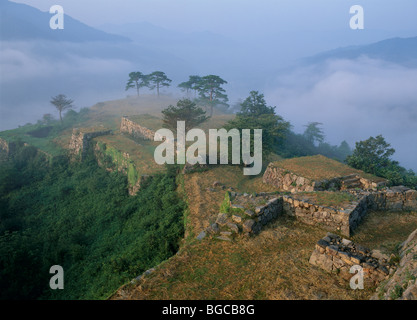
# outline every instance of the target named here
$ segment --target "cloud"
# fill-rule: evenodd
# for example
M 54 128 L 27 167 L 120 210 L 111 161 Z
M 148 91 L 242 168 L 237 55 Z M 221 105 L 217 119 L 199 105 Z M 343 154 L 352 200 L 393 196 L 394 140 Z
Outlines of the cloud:
M 282 115 L 294 125 L 295 131 L 301 132 L 305 124 L 312 121 L 322 122 L 329 142 L 335 145 L 346 139 L 353 147 L 355 142 L 380 134 L 396 149 L 395 159 L 400 161 L 403 166 L 417 170 L 417 70 L 363 57 L 356 60 L 331 60 L 319 65 L 300 67 L 285 75 L 279 77 L 276 81 L 276 87 L 268 89 L 266 96 L 269 102 L 277 106 L 277 112 Z
M 130 61 L 111 57 L 107 58 L 87 53 L 94 48 L 95 44 L 83 44 L 55 43 L 47 41 L 37 41 L 35 42 L 2 42 L 0 50 L 0 68 L 1 72 L 0 83 L 0 130 L 10 129 L 29 122 L 33 122 L 41 118 L 43 114 L 53 111 L 49 102 L 51 96 L 63 93 L 74 99 L 76 107 L 91 106 L 94 102 L 124 97 L 124 86 L 127 74 L 131 71 L 133 67 Z
M 45 41 L 44 48 L 39 49 L 39 43 L 23 42 L 2 42 L 2 46 L 0 50 L 0 68 L 5 76 L 1 77 L 1 82 L 8 82 L 37 79 L 41 78 L 56 77 L 80 74 L 91 74 L 100 76 L 131 68 L 131 63 L 121 59 L 109 59 L 84 57 L 74 53 L 74 45 L 69 46 L 71 53 L 63 54 L 66 43 L 57 44 Z M 55 54 L 54 46 L 61 46 L 61 51 L 59 55 Z M 79 44 L 80 47 L 85 45 Z

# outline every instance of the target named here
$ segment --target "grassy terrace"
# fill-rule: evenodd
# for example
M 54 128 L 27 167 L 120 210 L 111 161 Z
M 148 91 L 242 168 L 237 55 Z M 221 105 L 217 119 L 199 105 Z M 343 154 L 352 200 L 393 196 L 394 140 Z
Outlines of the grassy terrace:
M 321 180 L 354 174 L 357 174 L 362 177 L 374 182 L 380 182 L 385 180 L 383 179 L 350 167 L 342 163 L 332 159 L 319 155 L 315 156 L 299 157 L 300 158 L 287 159 L 274 162 L 274 166 L 288 170 L 297 175 L 299 175 L 312 180 Z
M 375 293 L 375 288 L 367 287 L 363 290 L 352 290 L 347 281 L 312 266 L 308 262 L 317 240 L 327 233 L 318 227 L 308 226 L 288 217 L 282 216 L 258 235 L 248 240 L 238 239 L 233 243 L 210 240 L 197 241 L 182 248 L 178 254 L 158 267 L 156 271 L 135 285 L 128 285 L 125 289 L 125 299 L 252 299 L 306 299 L 310 300 L 325 299 L 347 300 L 368 299 Z M 373 249 L 379 249 L 388 254 L 397 253 L 395 248 L 406 239 L 410 232 L 417 228 L 417 213 L 376 212 L 368 215 L 351 240 Z
M 8 142 L 14 142 L 19 140 L 37 148 L 49 155 L 54 156 L 62 154 L 63 152 L 62 145 L 61 147 L 58 140 L 67 139 L 69 140 L 72 134 L 68 131 L 62 132 L 58 132 L 52 127 L 36 125 L 27 125 L 14 129 L 0 132 L 0 138 L 1 138 Z
M 141 114 L 143 115 L 139 115 L 129 116 L 128 119 L 142 126 L 154 131 L 158 130 L 162 128 L 163 122 L 161 117 L 155 115 L 145 114 Z
M 334 192 L 325 191 L 321 192 L 303 192 L 291 195 L 292 197 L 298 200 L 309 201 L 307 202 L 313 203 L 317 205 L 328 207 L 339 208 L 343 208 L 350 204 L 352 201 L 359 200 L 354 195 L 344 192 Z
M 155 131 L 162 128 L 163 124 L 162 117 L 161 119 L 160 115 L 143 114 L 141 115 L 136 115 L 127 117 L 132 121 L 138 124 L 151 130 Z M 198 127 L 202 129 L 207 132 L 209 129 L 213 129 L 220 128 L 227 122 L 232 119 L 233 119 L 234 115 L 216 115 L 207 121 Z

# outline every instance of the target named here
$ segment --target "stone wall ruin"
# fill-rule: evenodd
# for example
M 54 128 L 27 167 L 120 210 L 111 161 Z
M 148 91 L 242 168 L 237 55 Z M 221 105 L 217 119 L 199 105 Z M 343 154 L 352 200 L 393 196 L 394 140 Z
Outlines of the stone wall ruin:
M 120 132 L 131 135 L 131 136 L 135 138 L 149 140 L 154 141 L 155 132 L 134 122 L 131 120 L 126 116 L 123 116 L 121 120 Z
M 347 190 L 355 188 L 365 190 L 373 190 L 375 191 L 387 185 L 385 180 L 377 183 L 359 176 L 358 174 L 354 174 L 327 179 L 315 180 L 296 174 L 286 169 L 278 167 L 272 163 L 270 163 L 267 168 L 263 176 L 263 183 L 273 186 L 282 191 L 289 191 L 293 193 L 300 192 L 307 192 L 331 190 Z

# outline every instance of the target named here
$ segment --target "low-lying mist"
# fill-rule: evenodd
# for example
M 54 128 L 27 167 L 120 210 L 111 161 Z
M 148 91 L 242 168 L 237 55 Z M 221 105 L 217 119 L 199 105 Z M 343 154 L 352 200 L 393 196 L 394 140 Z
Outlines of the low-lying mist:
M 10 129 L 29 122 L 33 122 L 41 118 L 44 113 L 56 114 L 56 110 L 49 102 L 51 97 L 61 93 L 65 94 L 75 100 L 75 108 L 90 106 L 96 102 L 116 97 L 120 97 L 126 72 L 132 68 L 131 63 L 125 60 L 108 58 L 94 58 L 77 55 L 74 50 L 59 50 L 59 55 L 54 52 L 58 44 L 44 41 L 42 42 L 18 42 L 2 43 L 0 58 L 0 68 L 3 74 L 0 80 L 0 85 L 2 93 L 0 98 L 1 110 L 0 130 Z M 59 46 L 65 46 L 64 42 Z
M 0 68 L 2 72 L 0 83 L 1 94 L 0 99 L 0 130 L 11 129 L 29 122 L 35 122 L 47 112 L 57 116 L 57 112 L 49 102 L 52 96 L 62 93 L 74 100 L 75 109 L 91 106 L 100 101 L 122 98 L 131 93 L 124 91 L 129 72 L 140 70 L 145 73 L 161 69 L 170 74 L 175 74 L 184 77 L 189 72 L 182 62 L 164 52 L 155 52 L 143 48 L 135 44 L 121 44 L 94 42 L 75 43 L 38 40 L 39 41 L 13 42 L 2 41 L 0 51 Z
M 244 100 L 252 89 L 265 93 L 268 104 L 277 106 L 277 112 L 293 124 L 295 132 L 302 132 L 308 122 L 322 122 L 328 143 L 338 144 L 345 139 L 353 148 L 356 142 L 380 134 L 397 150 L 393 158 L 407 168 L 417 171 L 417 70 L 386 62 L 363 57 L 355 60 L 330 60 L 313 64 L 299 64 L 297 68 L 284 70 L 273 82 L 265 85 L 260 76 L 264 73 L 264 79 L 271 79 L 270 73 L 276 70 L 272 64 L 270 71 L 262 68 L 246 78 L 230 71 L 223 76 L 229 83 L 226 89 L 232 106 L 239 99 Z M 154 52 L 150 49 L 145 49 L 136 44 L 72 43 L 43 41 L 2 42 L 0 57 L 0 67 L 2 74 L 0 81 L 1 94 L 0 101 L 0 130 L 11 129 L 29 122 L 35 122 L 47 113 L 59 116 L 49 101 L 52 96 L 62 93 L 75 100 L 76 110 L 103 101 L 122 98 L 131 93 L 124 91 L 128 72 L 139 70 L 145 73 L 157 70 L 165 71 L 174 82 L 167 92 L 177 94 L 177 83 L 187 80 L 188 75 L 201 73 L 193 66 L 173 55 L 162 51 Z M 254 77 L 259 80 L 255 87 L 252 83 Z
M 383 135 L 396 151 L 393 158 L 406 168 L 417 170 L 417 70 L 363 57 L 356 60 L 331 60 L 311 66 L 302 66 L 289 73 L 280 75 L 267 91 L 266 96 L 269 102 L 277 107 L 277 112 L 293 123 L 295 132 L 303 132 L 306 123 L 315 121 L 323 123 L 323 128 L 326 134 L 326 140 L 333 144 L 337 144 L 345 139 L 353 148 L 356 141 L 364 140 L 372 136 Z

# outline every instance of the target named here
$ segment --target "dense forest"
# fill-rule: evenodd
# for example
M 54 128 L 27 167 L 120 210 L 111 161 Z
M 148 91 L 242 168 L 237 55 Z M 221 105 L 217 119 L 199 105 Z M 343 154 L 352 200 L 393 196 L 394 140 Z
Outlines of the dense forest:
M 49 161 L 35 148 L 21 144 L 11 159 L 0 166 L 0 299 L 95 299 L 106 298 L 121 285 L 173 255 L 177 250 L 184 231 L 183 213 L 186 204 L 178 197 L 176 179 L 177 169 L 173 167 L 167 168 L 166 173 L 155 176 L 147 181 L 136 197 L 128 196 L 126 177 L 116 172 L 110 173 L 99 167 L 93 159 L 81 163 L 71 162 L 65 157 L 57 157 Z M 65 277 L 65 290 L 50 290 L 49 285 L 49 270 L 52 265 L 62 265 Z

